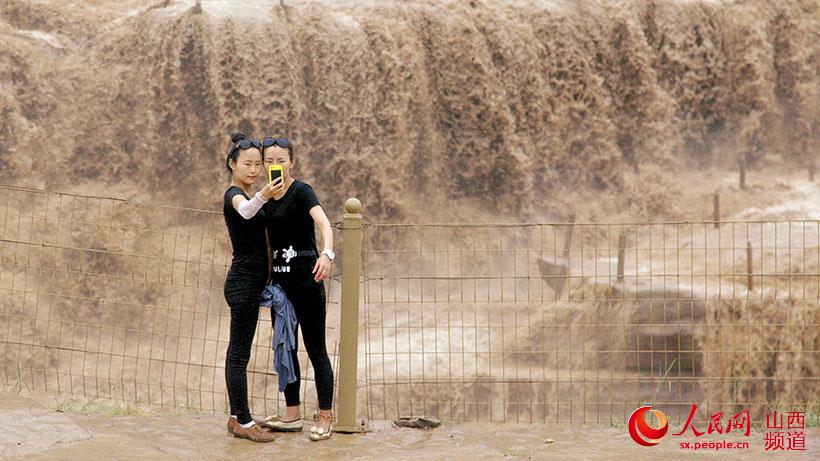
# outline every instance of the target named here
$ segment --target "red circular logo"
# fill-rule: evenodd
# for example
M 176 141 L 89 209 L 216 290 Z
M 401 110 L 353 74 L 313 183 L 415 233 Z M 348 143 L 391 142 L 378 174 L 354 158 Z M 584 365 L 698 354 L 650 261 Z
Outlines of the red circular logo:
M 658 410 L 652 410 L 652 406 L 643 406 L 635 410 L 631 415 L 628 422 L 628 429 L 631 436 L 638 444 L 645 446 L 652 446 L 658 444 L 663 436 L 665 435 L 668 429 L 668 421 L 666 415 L 662 412 Z M 647 423 L 645 419 L 645 415 L 648 411 L 658 419 L 658 427 L 654 428 Z

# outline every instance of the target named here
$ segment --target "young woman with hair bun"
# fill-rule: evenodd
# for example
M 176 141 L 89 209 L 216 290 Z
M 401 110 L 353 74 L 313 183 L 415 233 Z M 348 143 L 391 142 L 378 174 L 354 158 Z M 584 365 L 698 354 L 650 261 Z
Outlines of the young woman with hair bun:
M 234 133 L 231 138 L 231 147 L 226 159 L 226 167 L 231 175 L 231 184 L 224 194 L 223 213 L 232 246 L 232 261 L 224 286 L 224 296 L 230 308 L 230 337 L 226 355 L 225 372 L 226 383 L 230 404 L 230 414 L 227 426 L 228 432 L 237 437 L 257 442 L 272 442 L 275 438 L 273 433 L 254 422 L 249 411 L 247 393 L 247 367 L 257 323 L 261 294 L 268 278 L 268 260 L 263 205 L 284 187 L 281 178 L 271 182 L 254 194 L 251 187 L 263 170 L 262 142 L 255 138 L 249 138 L 242 133 Z

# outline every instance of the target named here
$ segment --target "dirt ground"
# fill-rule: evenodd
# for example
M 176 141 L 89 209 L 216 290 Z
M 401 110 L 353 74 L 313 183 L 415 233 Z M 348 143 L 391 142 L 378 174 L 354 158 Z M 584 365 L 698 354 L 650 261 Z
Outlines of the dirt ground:
M 274 456 L 280 459 L 383 459 L 398 460 L 421 459 L 554 459 L 571 460 L 594 459 L 640 459 L 652 455 L 668 459 L 722 459 L 727 456 L 735 459 L 820 459 L 820 427 L 806 429 L 806 452 L 763 452 L 764 434 L 755 430 L 747 440 L 751 449 L 735 452 L 719 451 L 683 452 L 677 444 L 681 441 L 693 441 L 694 437 L 666 438 L 656 447 L 641 447 L 631 440 L 625 427 L 605 427 L 531 424 L 445 423 L 440 427 L 429 431 L 393 428 L 388 420 L 370 422 L 371 432 L 364 434 L 336 434 L 327 442 L 311 443 L 306 433 L 284 434 L 271 444 L 255 444 L 229 436 L 224 429 L 224 417 L 219 415 L 173 416 L 123 416 L 89 415 L 54 411 L 31 399 L 11 392 L 1 392 L 0 400 L 0 459 L 58 460 L 140 460 L 235 459 Z

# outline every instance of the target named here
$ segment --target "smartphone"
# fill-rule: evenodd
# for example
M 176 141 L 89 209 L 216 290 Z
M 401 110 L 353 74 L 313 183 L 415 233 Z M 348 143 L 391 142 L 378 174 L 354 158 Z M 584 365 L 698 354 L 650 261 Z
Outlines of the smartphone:
M 283 169 L 282 165 L 274 164 L 269 166 L 269 182 L 273 182 L 276 179 L 283 176 Z

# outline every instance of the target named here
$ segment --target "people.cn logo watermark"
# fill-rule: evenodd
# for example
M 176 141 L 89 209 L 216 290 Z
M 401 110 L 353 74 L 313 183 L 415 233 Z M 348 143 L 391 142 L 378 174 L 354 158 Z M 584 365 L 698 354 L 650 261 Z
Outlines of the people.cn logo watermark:
M 658 410 L 652 410 L 652 406 L 643 406 L 636 409 L 631 415 L 628 422 L 628 427 L 629 433 L 633 440 L 637 443 L 644 446 L 653 446 L 659 443 L 668 430 L 668 421 L 666 415 L 662 412 Z M 653 414 L 658 421 L 657 428 L 651 426 L 646 422 L 645 416 L 647 412 Z

